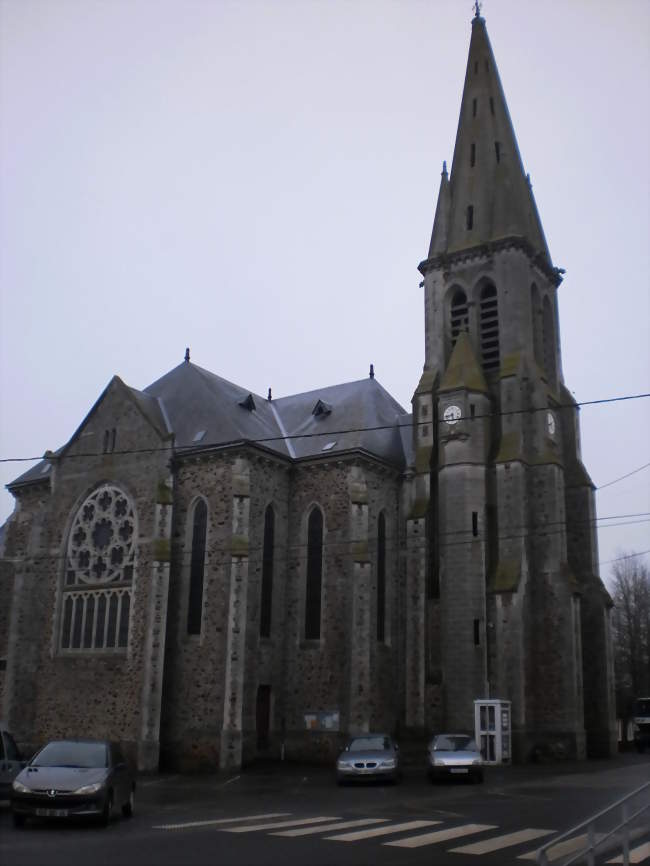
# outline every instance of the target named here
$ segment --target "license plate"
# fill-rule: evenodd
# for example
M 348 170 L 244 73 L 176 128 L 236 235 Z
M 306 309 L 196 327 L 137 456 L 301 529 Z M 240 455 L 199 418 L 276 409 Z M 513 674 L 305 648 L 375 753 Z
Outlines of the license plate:
M 68 817 L 68 809 L 56 809 L 36 808 L 36 815 L 39 817 Z
M 466 774 L 468 773 L 468 769 L 466 768 L 451 768 L 450 772 L 453 774 Z

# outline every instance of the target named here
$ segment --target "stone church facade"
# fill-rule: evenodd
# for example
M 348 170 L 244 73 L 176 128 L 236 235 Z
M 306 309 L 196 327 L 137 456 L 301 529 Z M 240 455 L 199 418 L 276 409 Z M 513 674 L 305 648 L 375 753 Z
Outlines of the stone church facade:
M 562 380 L 557 295 L 563 272 L 553 266 L 514 134 L 483 18 L 475 16 L 452 168 L 443 170 L 428 257 L 419 264 L 424 292 L 425 364 L 408 414 L 371 375 L 366 379 L 278 399 L 260 397 L 197 366 L 190 357 L 142 391 L 113 378 L 67 444 L 9 485 L 17 504 L 4 529 L 0 618 L 0 713 L 22 742 L 34 746 L 52 737 L 90 735 L 121 740 L 144 770 L 162 765 L 184 769 L 238 767 L 260 755 L 330 761 L 351 732 L 382 729 L 413 739 L 436 730 L 473 730 L 473 700 L 490 697 L 512 701 L 513 757 L 525 761 L 539 748 L 574 757 L 609 754 L 615 747 L 609 598 L 598 576 L 594 487 L 580 459 L 578 408 Z

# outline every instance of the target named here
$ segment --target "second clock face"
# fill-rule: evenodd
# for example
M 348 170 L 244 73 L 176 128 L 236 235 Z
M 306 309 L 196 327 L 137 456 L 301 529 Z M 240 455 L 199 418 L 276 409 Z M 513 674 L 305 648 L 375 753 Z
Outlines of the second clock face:
M 456 424 L 461 417 L 462 413 L 460 407 L 456 405 L 451 405 L 446 407 L 443 413 L 443 418 L 446 423 L 450 425 Z
M 547 431 L 550 436 L 554 436 L 556 428 L 556 423 L 554 414 L 549 410 L 546 415 L 546 423 Z

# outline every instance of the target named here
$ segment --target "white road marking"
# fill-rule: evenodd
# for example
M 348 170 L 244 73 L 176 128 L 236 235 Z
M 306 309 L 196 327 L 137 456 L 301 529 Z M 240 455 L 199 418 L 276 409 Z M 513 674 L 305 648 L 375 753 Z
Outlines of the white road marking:
M 547 858 L 549 862 L 553 862 L 563 856 L 574 852 L 588 845 L 588 837 L 585 833 L 581 835 L 571 838 L 560 843 L 556 846 L 547 849 Z M 537 849 L 522 855 L 519 855 L 517 859 L 526 860 L 536 860 Z M 602 837 L 602 833 L 596 837 L 596 842 Z
M 529 841 L 544 836 L 552 834 L 554 830 L 528 828 L 523 830 L 473 843 L 468 845 L 451 849 L 452 853 L 461 853 L 477 855 L 481 855 Z
M 441 823 L 440 821 L 420 820 L 411 821 L 382 827 L 325 837 L 327 840 L 347 842 L 353 842 L 358 840 L 423 828 Z
M 267 830 L 271 831 L 279 828 L 330 822 L 340 820 L 337 816 L 321 816 L 305 819 L 295 819 L 278 822 L 265 823 L 241 827 L 228 828 L 224 828 L 225 832 L 238 833 L 242 833 Z
M 331 824 L 307 827 L 303 827 L 296 829 L 273 833 L 271 835 L 287 837 L 295 837 L 348 828 L 383 823 L 387 822 L 390 819 L 380 818 L 375 819 L 361 819 L 344 821 Z
M 462 836 L 469 835 L 489 830 L 496 829 L 496 825 L 467 824 L 445 830 L 409 837 L 405 839 L 382 843 L 383 845 L 390 846 L 410 848 L 415 848 L 434 844 Z
M 650 841 L 629 851 L 629 862 L 634 864 L 643 862 L 645 859 L 650 857 Z M 623 855 L 621 854 L 614 858 L 607 861 L 608 864 L 623 863 Z
M 167 830 L 206 826 L 236 823 L 254 820 L 268 819 L 280 817 L 284 817 L 291 813 L 267 813 L 234 818 L 227 818 L 181 823 L 158 825 L 154 825 L 152 829 L 160 829 Z

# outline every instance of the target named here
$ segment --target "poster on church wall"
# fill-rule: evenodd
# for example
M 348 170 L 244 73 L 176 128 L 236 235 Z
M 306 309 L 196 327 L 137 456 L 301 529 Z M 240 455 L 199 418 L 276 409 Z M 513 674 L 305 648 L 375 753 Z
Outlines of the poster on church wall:
M 321 711 L 308 712 L 304 714 L 305 724 L 306 729 L 312 731 L 339 731 L 339 710 Z

